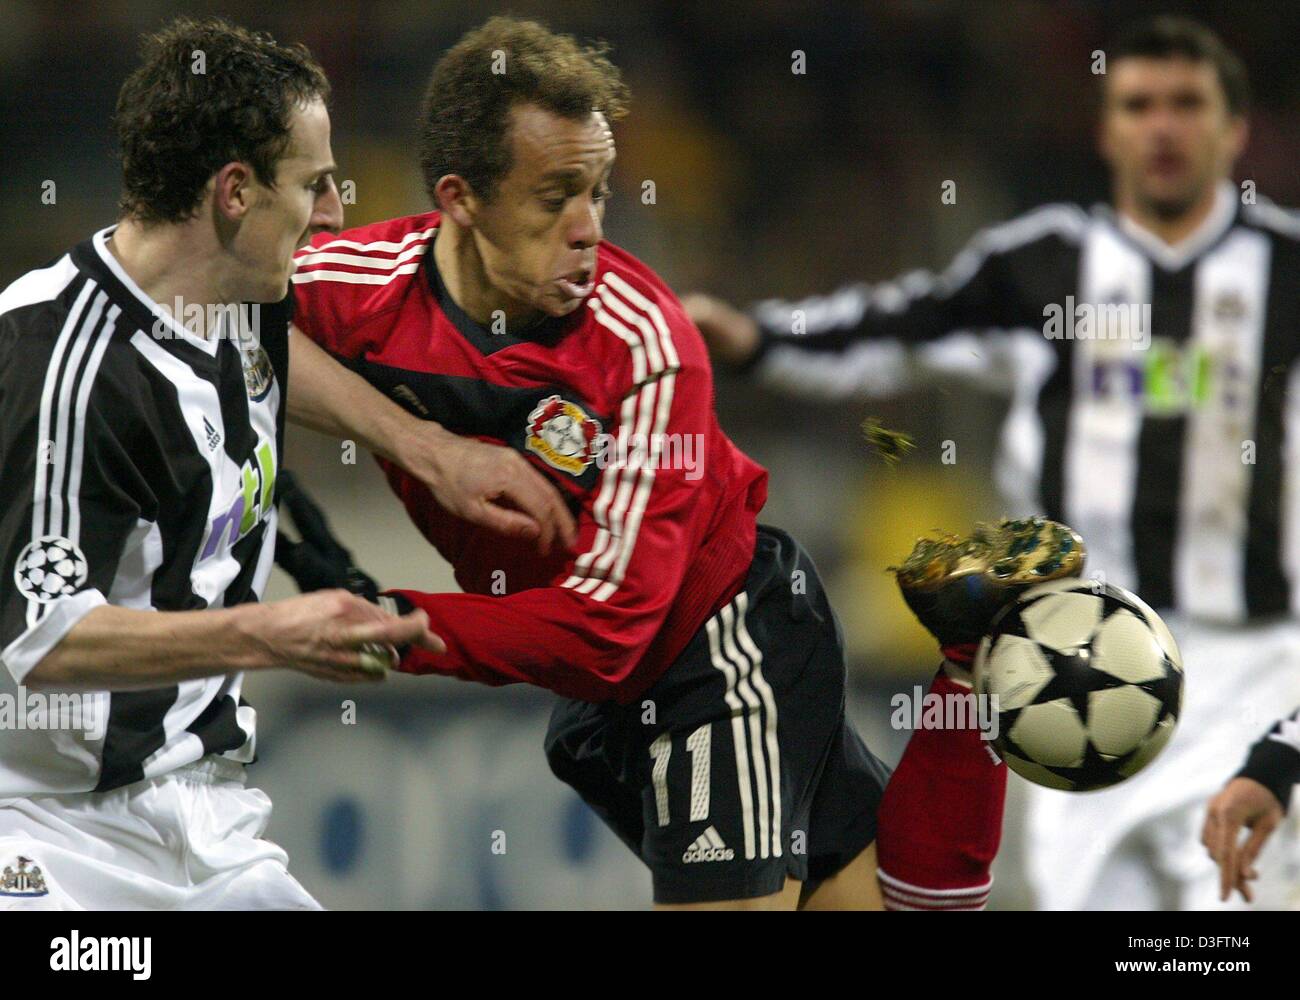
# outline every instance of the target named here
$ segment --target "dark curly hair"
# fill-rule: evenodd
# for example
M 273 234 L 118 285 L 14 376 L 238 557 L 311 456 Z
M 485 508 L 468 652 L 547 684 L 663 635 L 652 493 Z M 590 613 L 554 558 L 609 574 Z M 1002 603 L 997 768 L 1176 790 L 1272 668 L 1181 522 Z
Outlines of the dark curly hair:
M 617 68 L 608 60 L 606 43 L 582 45 L 570 35 L 556 34 L 538 22 L 499 15 L 463 36 L 435 65 L 425 94 L 419 148 L 424 184 L 432 200 L 438 179 L 447 174 L 461 175 L 482 199 L 491 200 L 497 184 L 513 165 L 508 130 L 510 110 L 517 104 L 534 103 L 562 117 L 578 121 L 599 110 L 611 123 L 626 115 L 629 94 Z
M 303 45 L 280 45 L 267 34 L 253 32 L 218 18 L 197 20 L 182 16 L 143 40 L 140 63 L 121 87 L 114 118 L 123 170 L 123 193 L 118 207 L 124 216 L 147 224 L 186 221 L 197 212 L 207 181 L 224 165 L 233 161 L 247 163 L 261 183 L 273 187 L 277 163 L 288 146 L 293 109 L 318 98 L 327 101 L 330 87 L 323 71 Z

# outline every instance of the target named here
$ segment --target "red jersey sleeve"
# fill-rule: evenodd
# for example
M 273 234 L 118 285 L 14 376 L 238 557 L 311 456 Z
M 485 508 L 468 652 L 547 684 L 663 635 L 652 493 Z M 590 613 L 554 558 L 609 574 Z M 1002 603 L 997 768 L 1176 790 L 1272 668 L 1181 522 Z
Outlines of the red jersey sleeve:
M 327 351 L 345 358 L 361 357 L 373 345 L 364 331 L 375 328 L 374 320 L 395 309 L 409 289 L 409 281 L 399 280 L 416 273 L 436 234 L 437 212 L 368 225 L 339 234 L 320 233 L 296 253 L 290 291 L 293 298 L 292 324 Z
M 611 398 L 620 399 L 614 426 L 605 428 L 595 451 L 600 477 L 580 510 L 577 553 L 548 585 L 506 595 L 401 593 L 429 614 L 432 629 L 445 640 L 448 652 L 436 656 L 414 649 L 400 667 L 412 673 L 439 673 L 495 685 L 522 681 L 587 701 L 631 700 L 645 684 L 636 671 L 678 599 L 686 574 L 706 572 L 695 559 L 720 507 L 712 447 L 734 450 L 716 427 L 710 367 L 701 337 L 673 297 L 608 271 L 588 306 L 601 330 L 611 335 Z M 732 558 L 718 572 L 735 576 L 738 561 Z

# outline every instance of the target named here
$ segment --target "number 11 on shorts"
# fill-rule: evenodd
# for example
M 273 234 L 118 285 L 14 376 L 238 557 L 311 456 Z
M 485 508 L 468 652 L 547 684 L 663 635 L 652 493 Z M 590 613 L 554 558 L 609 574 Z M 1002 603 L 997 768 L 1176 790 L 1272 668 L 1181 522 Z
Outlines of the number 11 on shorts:
M 708 819 L 710 805 L 711 724 L 705 724 L 693 732 L 686 740 L 686 747 L 691 756 L 691 779 L 690 818 L 692 822 Z M 670 823 L 670 815 L 667 784 L 667 772 L 672 750 L 672 739 L 670 733 L 665 732 L 656 738 L 649 747 L 649 753 L 652 760 L 652 782 L 655 793 L 658 825 L 662 827 Z

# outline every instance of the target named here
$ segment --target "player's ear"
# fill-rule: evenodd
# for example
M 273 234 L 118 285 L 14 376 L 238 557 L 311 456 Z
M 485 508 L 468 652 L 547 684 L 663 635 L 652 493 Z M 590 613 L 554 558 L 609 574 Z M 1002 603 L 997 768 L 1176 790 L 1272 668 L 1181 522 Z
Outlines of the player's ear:
M 212 183 L 214 206 L 221 217 L 234 221 L 240 221 L 248 212 L 252 205 L 252 172 L 248 166 L 239 162 L 231 162 L 222 167 L 214 176 Z
M 464 228 L 472 228 L 478 211 L 479 201 L 468 182 L 460 175 L 450 174 L 440 177 L 434 189 L 435 203 L 444 216 L 451 218 L 456 224 Z

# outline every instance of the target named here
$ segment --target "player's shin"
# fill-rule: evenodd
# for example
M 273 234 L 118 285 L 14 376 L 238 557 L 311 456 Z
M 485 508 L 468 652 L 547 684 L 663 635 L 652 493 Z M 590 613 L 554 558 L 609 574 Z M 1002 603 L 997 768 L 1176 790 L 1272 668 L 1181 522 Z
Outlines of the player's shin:
M 976 910 L 984 908 L 991 885 L 990 869 L 1001 839 L 1007 771 L 980 732 L 977 713 L 967 713 L 964 726 L 917 727 L 886 789 L 880 809 L 877 845 L 881 887 L 887 909 Z M 928 692 L 944 705 L 954 698 L 973 699 L 969 682 L 957 679 L 962 671 L 950 669 L 938 672 Z

